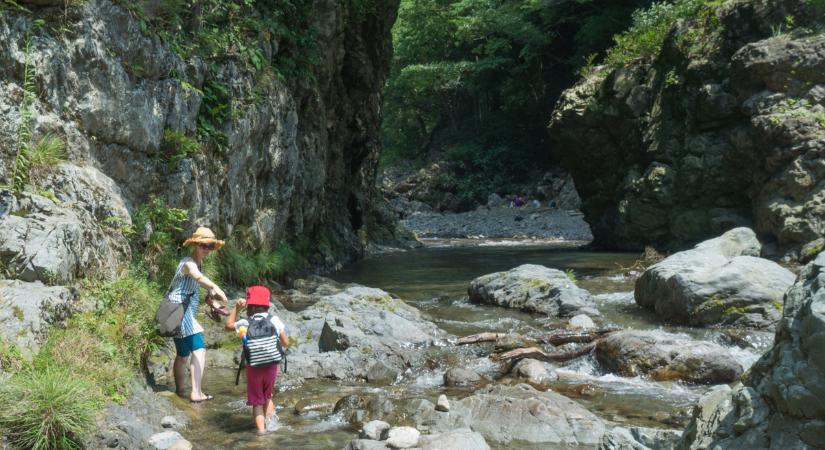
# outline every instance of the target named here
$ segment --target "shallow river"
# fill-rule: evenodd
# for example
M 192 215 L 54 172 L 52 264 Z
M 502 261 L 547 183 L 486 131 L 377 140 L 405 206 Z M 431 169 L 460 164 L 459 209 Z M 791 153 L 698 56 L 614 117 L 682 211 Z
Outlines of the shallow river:
M 510 269 L 526 262 L 574 272 L 579 286 L 595 295 L 598 308 L 603 315 L 598 325 L 655 330 L 710 340 L 727 346 L 746 369 L 770 346 L 772 336 L 766 333 L 726 333 L 718 331 L 668 326 L 635 304 L 632 297 L 633 277 L 624 273 L 636 261 L 637 254 L 597 253 L 550 245 L 534 246 L 491 246 L 426 248 L 368 258 L 329 276 L 339 282 L 352 282 L 383 289 L 399 296 L 428 315 L 444 330 L 458 336 L 485 331 L 512 331 L 524 334 L 540 334 L 549 327 L 562 326 L 561 322 L 497 307 L 469 304 L 465 296 L 469 281 L 480 275 Z M 341 449 L 357 435 L 357 430 L 332 411 L 335 401 L 348 394 L 384 392 L 398 404 L 416 398 L 425 398 L 434 402 L 439 394 L 446 393 L 451 399 L 472 395 L 472 390 L 441 387 L 442 373 L 450 366 L 463 366 L 493 378 L 498 376 L 498 367 L 487 358 L 491 347 L 482 345 L 460 347 L 450 346 L 428 349 L 428 355 L 437 362 L 433 367 L 407 373 L 393 386 L 380 387 L 355 382 L 311 381 L 298 387 L 283 386 L 275 399 L 282 427 L 276 434 L 258 438 L 252 433 L 250 411 L 244 404 L 244 386 L 234 386 L 235 370 L 207 369 L 204 385 L 217 399 L 194 406 L 177 398 L 172 400 L 191 417 L 192 424 L 185 434 L 196 448 Z M 637 425 L 683 429 L 689 415 L 690 407 L 708 387 L 672 382 L 653 382 L 640 377 L 628 378 L 602 373 L 592 356 L 577 359 L 563 365 L 559 380 L 549 388 L 575 399 L 611 424 Z M 496 446 L 490 441 L 491 448 L 548 449 L 552 447 L 513 443 L 508 446 Z

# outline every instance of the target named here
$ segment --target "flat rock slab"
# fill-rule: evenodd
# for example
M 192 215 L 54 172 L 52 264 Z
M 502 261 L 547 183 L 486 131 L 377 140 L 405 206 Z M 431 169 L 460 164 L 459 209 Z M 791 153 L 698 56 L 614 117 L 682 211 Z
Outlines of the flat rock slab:
M 571 399 L 549 391 L 541 392 L 525 384 L 512 386 L 495 385 L 479 390 L 474 395 L 453 403 L 450 414 L 460 416 L 469 428 L 481 434 L 488 440 L 504 444 L 514 441 L 523 441 L 533 443 L 576 445 L 597 445 L 606 429 L 602 420 Z
M 581 313 L 598 314 L 590 295 L 586 290 L 580 288 L 562 271 L 538 265 L 527 264 L 515 268 L 509 271 L 493 273 L 476 278 L 470 284 L 468 291 L 471 302 L 497 305 L 529 312 L 541 313 L 553 317 L 571 317 Z
M 644 375 L 660 381 L 671 380 L 681 380 L 693 383 L 714 384 L 736 381 L 743 374 L 743 368 L 726 348 L 714 343 L 681 338 L 659 332 L 641 331 L 621 331 L 608 335 L 596 345 L 596 359 L 609 370 L 625 376 L 633 376 Z
M 635 300 L 639 305 L 654 310 L 660 317 L 673 322 L 700 326 L 719 324 L 764 329 L 772 328 L 781 315 L 783 295 L 795 280 L 793 273 L 773 262 L 759 257 L 761 247 L 753 231 L 747 228 L 736 228 L 719 237 L 700 243 L 693 249 L 677 253 L 648 268 L 636 282 L 634 296 Z
M 419 447 L 423 450 L 491 450 L 483 436 L 479 433 L 473 431 L 468 428 L 464 428 L 441 433 L 436 433 L 429 435 L 422 435 L 419 441 Z

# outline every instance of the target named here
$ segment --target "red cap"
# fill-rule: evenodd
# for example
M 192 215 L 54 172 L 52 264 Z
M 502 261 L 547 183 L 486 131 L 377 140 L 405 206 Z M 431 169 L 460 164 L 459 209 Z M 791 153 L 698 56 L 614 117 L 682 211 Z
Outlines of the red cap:
M 271 294 L 269 289 L 263 286 L 256 285 L 247 288 L 246 295 L 247 305 L 252 306 L 270 306 L 270 296 Z

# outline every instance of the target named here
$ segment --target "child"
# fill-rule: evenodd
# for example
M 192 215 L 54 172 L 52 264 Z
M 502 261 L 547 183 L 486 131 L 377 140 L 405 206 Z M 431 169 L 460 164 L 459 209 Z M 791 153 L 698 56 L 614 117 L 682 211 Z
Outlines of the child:
M 276 316 L 269 313 L 270 303 L 270 290 L 263 286 L 252 286 L 246 289 L 246 299 L 238 299 L 226 322 L 226 330 L 238 332 L 244 342 L 244 355 L 247 365 L 246 371 L 247 383 L 247 404 L 253 407 L 253 417 L 259 434 L 265 434 L 270 423 L 274 426 L 275 420 L 275 411 L 272 399 L 273 388 L 279 372 L 279 363 L 284 357 L 283 350 L 289 345 L 283 322 Z M 239 309 L 247 305 L 247 317 L 236 320 Z

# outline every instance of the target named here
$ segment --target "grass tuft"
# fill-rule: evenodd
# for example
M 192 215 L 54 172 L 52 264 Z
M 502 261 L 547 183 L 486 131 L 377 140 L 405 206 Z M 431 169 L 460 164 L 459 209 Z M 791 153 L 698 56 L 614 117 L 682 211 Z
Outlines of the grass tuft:
M 43 370 L 25 370 L 14 375 L 0 389 L 0 404 L 4 405 L 0 410 L 0 428 L 4 429 L 11 445 L 16 448 L 40 450 L 53 449 L 80 449 L 84 438 L 92 429 L 97 406 L 89 394 L 90 388 L 87 382 L 64 369 L 51 367 Z

